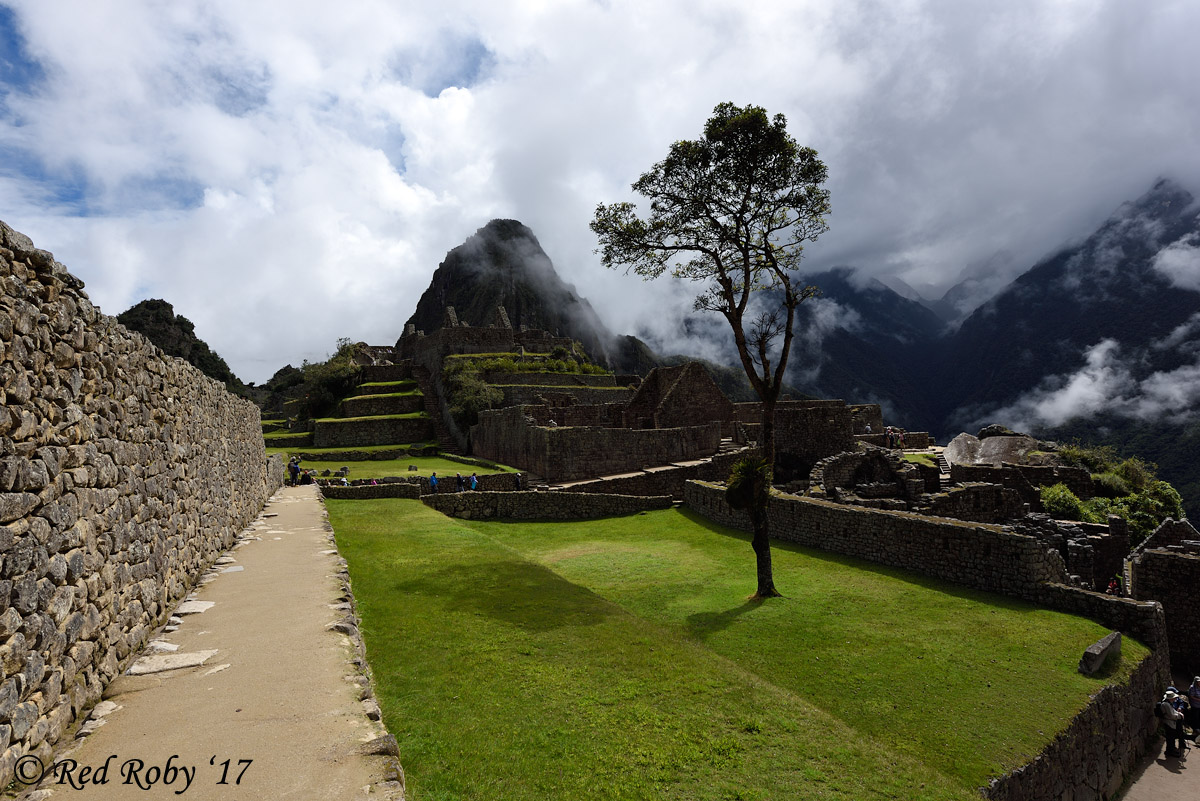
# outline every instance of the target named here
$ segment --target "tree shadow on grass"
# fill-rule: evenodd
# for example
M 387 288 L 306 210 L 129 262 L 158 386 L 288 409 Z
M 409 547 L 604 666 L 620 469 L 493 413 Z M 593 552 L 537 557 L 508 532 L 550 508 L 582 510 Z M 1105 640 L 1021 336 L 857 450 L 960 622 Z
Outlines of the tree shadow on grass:
M 617 608 L 602 597 L 565 579 L 542 566 L 522 561 L 499 561 L 452 566 L 394 586 L 397 591 L 441 599 L 447 611 L 480 614 L 529 631 L 542 632 L 560 628 L 597 624 L 617 612 Z
M 721 612 L 700 612 L 687 616 L 685 623 L 685 627 L 688 634 L 699 639 L 703 640 L 712 634 L 725 629 L 739 617 L 761 606 L 764 601 L 759 598 L 752 598 L 737 607 Z

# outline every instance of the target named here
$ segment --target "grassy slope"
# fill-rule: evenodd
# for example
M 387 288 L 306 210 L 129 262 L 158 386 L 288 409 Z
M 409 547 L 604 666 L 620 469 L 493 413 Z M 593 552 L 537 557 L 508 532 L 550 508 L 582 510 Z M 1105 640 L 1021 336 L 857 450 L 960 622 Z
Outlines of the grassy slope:
M 721 528 L 687 512 L 670 510 L 611 520 L 545 525 L 471 522 L 471 526 L 637 614 L 674 629 L 860 728 L 975 788 L 989 777 L 1026 761 L 1109 680 L 1081 676 L 1076 669 L 1081 652 L 1108 631 L 1089 621 L 835 554 L 777 544 L 774 549 L 775 581 L 788 598 L 760 605 L 743 600 L 753 591 L 753 555 L 746 535 Z M 1129 639 L 1121 670 L 1127 672 L 1147 651 Z
M 1024 761 L 1104 683 L 1073 672 L 1079 652 L 1104 631 L 1085 621 L 821 553 L 776 547 L 776 578 L 790 597 L 759 606 L 743 601 L 752 587 L 751 553 L 745 539 L 674 511 L 574 524 L 466 524 L 445 518 L 413 502 L 330 502 L 331 517 L 351 570 L 387 721 L 401 742 L 401 757 L 421 798 L 571 796 L 761 798 L 969 798 L 990 774 Z M 1139 644 L 1127 642 L 1125 666 L 1145 653 Z
M 350 569 L 386 723 L 398 738 L 411 796 L 420 799 L 672 798 L 685 799 L 973 799 L 974 794 L 891 749 L 887 741 L 871 741 L 797 696 L 752 674 L 671 627 L 647 621 L 483 535 L 411 501 L 329 502 L 331 519 Z

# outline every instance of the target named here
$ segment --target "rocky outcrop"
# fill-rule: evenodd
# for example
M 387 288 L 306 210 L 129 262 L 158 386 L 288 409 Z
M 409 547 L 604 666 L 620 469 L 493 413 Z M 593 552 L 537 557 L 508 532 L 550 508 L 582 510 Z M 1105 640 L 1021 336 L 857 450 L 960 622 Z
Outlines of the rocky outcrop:
M 166 356 L 141 335 L 130 332 L 92 305 L 78 279 L 23 235 L 0 223 L 0 466 L 0 758 L 0 787 L 9 784 L 17 759 L 30 752 L 46 761 L 55 740 L 91 705 L 203 569 L 228 547 L 283 479 L 282 464 L 266 461 L 258 409 L 182 360 Z

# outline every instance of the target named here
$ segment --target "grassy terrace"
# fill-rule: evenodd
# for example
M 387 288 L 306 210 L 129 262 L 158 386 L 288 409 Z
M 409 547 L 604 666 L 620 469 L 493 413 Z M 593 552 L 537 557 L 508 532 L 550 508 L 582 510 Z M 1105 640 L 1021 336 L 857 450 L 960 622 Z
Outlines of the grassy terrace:
M 411 419 L 420 418 L 429 418 L 428 412 L 423 411 L 409 413 L 372 416 L 319 418 L 316 422 L 324 424 L 336 424 L 357 422 L 367 420 Z
M 789 597 L 758 605 L 745 600 L 753 588 L 752 554 L 745 537 L 676 510 L 582 523 L 470 523 L 446 518 L 414 501 L 329 501 L 331 519 L 350 569 L 386 723 L 399 741 L 410 793 L 416 798 L 974 799 L 987 778 L 1027 760 L 1107 681 L 1124 676 L 1147 652 L 1127 638 L 1122 661 L 1107 679 L 1084 678 L 1074 671 L 1080 652 L 1106 630 L 1085 620 L 830 554 L 786 546 L 775 547 L 776 582 Z
M 408 465 L 417 465 L 419 475 L 426 476 L 435 471 L 441 476 L 449 475 L 452 479 L 455 472 L 459 472 L 465 475 L 475 472 L 481 475 L 485 474 L 516 471 L 511 467 L 496 465 L 493 469 L 457 462 L 439 457 L 413 456 L 395 459 L 358 461 L 316 460 L 304 460 L 300 465 L 305 469 L 321 471 L 328 469 L 333 472 L 344 466 L 349 468 L 348 479 L 377 478 L 392 476 L 406 476 L 410 474 Z M 267 448 L 267 454 L 280 453 L 286 461 L 289 455 L 288 450 Z M 298 449 L 311 454 L 312 449 Z
M 418 382 L 414 379 L 403 379 L 403 380 L 380 382 L 364 382 L 357 385 L 360 387 L 394 387 L 397 392 L 405 392 L 418 389 Z

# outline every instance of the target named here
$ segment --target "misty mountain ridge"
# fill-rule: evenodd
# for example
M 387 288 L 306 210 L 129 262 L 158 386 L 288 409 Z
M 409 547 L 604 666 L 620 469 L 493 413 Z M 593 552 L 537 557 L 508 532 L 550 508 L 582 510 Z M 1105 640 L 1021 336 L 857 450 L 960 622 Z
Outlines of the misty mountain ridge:
M 1187 486 L 1190 479 L 1177 473 L 1178 459 L 1162 450 L 1179 439 L 1163 435 L 1164 426 L 1190 426 L 1200 419 L 1200 211 L 1191 194 L 1170 180 L 1159 180 L 1143 197 L 1121 206 L 1097 231 L 1038 262 L 955 326 L 946 322 L 990 284 L 987 273 L 975 271 L 943 296 L 941 310 L 914 291 L 904 293 L 846 266 L 806 275 L 822 295 L 800 306 L 788 378 L 791 393 L 882 405 L 889 422 L 934 433 L 941 440 L 990 422 L 1047 433 L 1088 431 L 1151 448 L 1142 455 L 1163 465 L 1165 478 Z M 515 221 L 497 219 L 446 255 L 409 321 L 427 332 L 440 326 L 444 307 L 451 304 L 470 325 L 487 325 L 496 305 L 504 305 L 513 324 L 541 328 L 580 340 L 593 358 L 619 372 L 645 373 L 653 367 L 677 362 L 686 356 L 662 356 L 636 335 L 612 336 L 587 301 L 561 280 L 530 229 Z M 710 370 L 732 398 L 752 399 L 722 317 L 696 314 L 680 321 L 680 334 L 696 347 L 685 350 L 710 356 Z M 1200 512 L 1200 479 L 1188 505 Z M 1103 414 L 1103 421 L 1090 428 L 1086 421 Z

